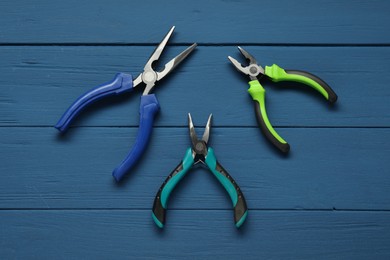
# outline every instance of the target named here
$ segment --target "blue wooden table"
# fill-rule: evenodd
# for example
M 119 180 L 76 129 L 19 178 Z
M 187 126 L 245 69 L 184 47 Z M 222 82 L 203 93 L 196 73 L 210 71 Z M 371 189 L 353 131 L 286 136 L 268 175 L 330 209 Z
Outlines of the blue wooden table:
M 290 259 L 390 259 L 390 32 L 390 3 L 386 1 L 249 1 L 144 1 L 74 1 L 1 1 L 0 6 L 0 259 L 57 259 L 78 258 L 101 259 L 135 258 Z M 67 134 L 61 137 L 53 126 L 71 102 L 93 86 L 109 81 L 119 71 L 138 74 L 156 45 L 173 24 L 177 29 L 162 59 L 163 64 L 194 41 L 200 46 L 174 73 L 159 84 L 155 91 L 161 105 L 150 144 L 142 160 L 123 183 L 117 185 L 110 174 L 124 157 L 135 140 L 138 124 L 139 92 L 100 102 L 81 115 Z M 234 226 L 230 199 L 218 182 L 206 169 L 196 168 L 180 184 L 170 199 L 166 228 L 160 231 L 151 220 L 151 208 L 155 194 L 162 182 L 183 156 L 190 143 L 186 126 L 188 112 L 192 113 L 196 126 L 202 128 L 211 112 L 214 116 L 211 143 L 220 161 L 242 187 L 250 210 L 247 221 L 239 231 Z M 276 63 L 285 68 L 307 70 L 326 80 L 339 96 L 338 103 L 332 107 L 316 92 L 296 84 L 266 84 L 268 116 L 276 129 L 293 146 L 289 156 L 283 156 L 270 146 L 258 129 L 246 81 L 227 60 L 228 55 L 240 57 L 236 45 L 245 46 L 264 66 Z

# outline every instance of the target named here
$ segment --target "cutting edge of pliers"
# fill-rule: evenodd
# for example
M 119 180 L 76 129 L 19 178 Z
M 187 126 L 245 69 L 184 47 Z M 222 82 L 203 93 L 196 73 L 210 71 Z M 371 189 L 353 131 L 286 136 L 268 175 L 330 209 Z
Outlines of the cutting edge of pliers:
M 134 88 L 138 86 L 142 81 L 146 86 L 143 95 L 147 95 L 151 92 L 157 81 L 159 81 L 167 75 L 181 62 L 197 47 L 197 43 L 194 43 L 175 57 L 165 64 L 164 68 L 160 71 L 155 71 L 152 66 L 158 61 L 174 30 L 176 26 L 173 26 L 166 35 L 156 48 L 145 65 L 144 67 L 144 71 L 137 76 L 133 83 Z
M 292 81 L 302 83 L 315 89 L 327 99 L 331 104 L 337 101 L 338 97 L 331 87 L 324 81 L 318 77 L 308 72 L 299 70 L 286 70 L 282 68 L 275 64 L 271 66 L 266 66 L 263 68 L 250 53 L 238 45 L 237 47 L 241 53 L 249 62 L 248 66 L 244 66 L 234 58 L 228 55 L 228 58 L 237 70 L 241 72 L 249 77 L 251 81 L 256 80 L 261 80 L 262 76 L 266 76 L 270 79 L 275 82 L 284 81 Z
M 234 58 L 230 56 L 228 56 L 228 58 L 236 68 L 239 71 L 249 76 L 251 80 L 256 80 L 259 75 L 264 75 L 265 73 L 264 68 L 259 65 L 254 57 L 248 52 L 239 46 L 238 47 L 238 48 L 242 55 L 249 61 L 249 65 L 248 66 L 244 66 Z
M 141 97 L 139 113 L 140 113 L 140 122 L 138 132 L 135 143 L 130 151 L 120 165 L 114 169 L 113 174 L 114 178 L 118 181 L 122 179 L 127 172 L 135 165 L 144 151 L 148 143 L 152 131 L 153 123 L 156 114 L 160 108 L 158 100 L 154 94 L 150 94 L 157 82 L 166 76 L 192 52 L 198 44 L 194 43 L 167 63 L 161 71 L 154 71 L 153 66 L 158 60 L 174 30 L 174 25 L 165 36 L 153 52 L 144 67 L 142 73 L 133 81 L 132 75 L 125 73 L 118 73 L 112 81 L 106 83 L 96 87 L 88 91 L 82 95 L 68 108 L 54 127 L 58 129 L 61 133 L 65 133 L 74 118 L 85 108 L 89 105 L 108 96 L 112 96 L 130 92 L 142 83 L 145 83 L 146 86 Z
M 153 204 L 152 215 L 154 221 L 158 227 L 163 228 L 165 223 L 165 218 L 168 198 L 176 185 L 186 174 L 192 166 L 200 163 L 203 165 L 207 166 L 229 194 L 234 208 L 234 217 L 236 228 L 240 227 L 244 222 L 247 216 L 247 211 L 248 211 L 245 198 L 239 186 L 217 160 L 213 149 L 207 145 L 209 140 L 211 127 L 212 113 L 209 117 L 201 140 L 197 136 L 192 119 L 191 114 L 188 114 L 188 125 L 191 142 L 191 147 L 188 148 L 183 159 L 179 164 L 166 179 L 157 193 Z
M 163 71 L 155 71 L 153 68 L 154 63 L 158 60 L 174 30 L 176 26 L 173 26 L 165 36 L 153 52 L 143 68 L 143 72 L 141 73 L 134 79 L 131 74 L 125 73 L 118 73 L 113 80 L 91 89 L 75 100 L 68 108 L 54 127 L 64 134 L 67 131 L 71 123 L 81 112 L 85 108 L 91 104 L 106 97 L 113 95 L 117 95 L 130 92 L 135 88 L 141 85 L 140 83 L 144 83 L 146 86 L 143 93 L 144 96 L 149 94 L 153 89 L 157 81 L 159 81 L 167 75 L 191 53 L 196 48 L 197 44 L 195 43 L 190 46 L 167 63 L 165 65 Z

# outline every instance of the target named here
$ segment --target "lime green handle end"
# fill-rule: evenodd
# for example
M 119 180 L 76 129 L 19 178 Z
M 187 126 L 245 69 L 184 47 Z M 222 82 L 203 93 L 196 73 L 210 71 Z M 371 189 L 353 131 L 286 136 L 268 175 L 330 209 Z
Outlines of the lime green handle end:
M 311 74 L 306 72 L 303 72 L 304 75 L 300 75 L 296 73 L 289 73 L 274 63 L 272 66 L 265 66 L 265 73 L 271 80 L 275 82 L 284 81 L 291 81 L 300 83 L 304 84 L 313 88 L 320 93 L 329 101 L 329 94 L 334 94 L 333 90 L 324 82 L 318 78 Z M 337 100 L 337 95 L 336 98 Z
M 280 149 L 285 152 L 286 149 L 288 152 L 289 146 L 288 148 L 281 148 L 279 144 L 280 144 L 284 147 L 287 147 L 287 142 L 275 131 L 268 118 L 265 105 L 265 90 L 262 86 L 258 80 L 253 80 L 249 82 L 250 87 L 248 91 L 255 103 L 256 114 L 259 124 L 267 138 L 273 143 Z

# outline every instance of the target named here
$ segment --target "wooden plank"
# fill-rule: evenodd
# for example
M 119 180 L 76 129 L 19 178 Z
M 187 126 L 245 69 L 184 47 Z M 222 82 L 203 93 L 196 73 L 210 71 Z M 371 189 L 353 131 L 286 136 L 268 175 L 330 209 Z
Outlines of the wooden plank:
M 288 83 L 273 84 L 265 82 L 267 93 L 267 109 L 271 122 L 276 126 L 390 126 L 389 102 L 390 90 L 387 86 L 390 79 L 389 47 L 372 48 L 368 47 L 261 47 L 249 46 L 245 47 L 264 64 L 278 63 L 281 67 L 307 70 L 318 75 L 329 83 L 339 95 L 339 103 L 334 107 L 329 107 L 326 101 L 312 89 Z M 0 62 L 0 126 L 53 126 L 68 106 L 80 95 L 94 86 L 110 81 L 118 71 L 127 71 L 138 75 L 154 47 L 57 47 L 4 47 L 0 48 L 2 55 Z M 159 126 L 183 126 L 187 123 L 184 117 L 187 112 L 191 112 L 197 117 L 211 112 L 216 116 L 215 124 L 219 126 L 257 126 L 252 101 L 247 92 L 247 79 L 236 71 L 226 58 L 229 55 L 240 57 L 236 47 L 199 47 L 193 55 L 169 77 L 158 84 L 155 92 L 161 104 L 161 110 L 155 124 Z M 90 126 L 138 126 L 139 91 L 124 96 L 103 101 L 93 106 L 76 120 L 75 125 Z M 184 47 L 170 47 L 161 65 L 181 51 Z
M 388 12 L 390 5 L 388 1 L 365 1 L 355 2 L 330 0 L 326 1 L 310 1 L 304 0 L 291 2 L 287 0 L 260 2 L 255 0 L 235 1 L 181 1 L 177 0 L 168 2 L 156 1 L 118 1 L 108 6 L 106 1 L 57 1 L 40 0 L 42 1 L 1 1 L 0 6 L 1 13 L 0 20 L 0 43 L 7 43 L 154 43 L 159 42 L 164 34 L 172 25 L 176 25 L 178 32 L 174 39 L 174 43 L 183 43 L 194 42 L 219 44 L 228 43 L 295 44 L 389 44 L 388 26 L 390 22 Z
M 75 129 L 62 139 L 52 128 L 11 128 L 1 127 L 0 132 L 0 173 L 0 208 L 116 208 L 149 209 L 152 205 L 156 192 L 165 178 L 183 157 L 186 149 L 190 144 L 187 128 L 156 128 L 146 153 L 138 165 L 121 184 L 117 185 L 111 175 L 112 171 L 128 152 L 135 139 L 136 128 L 83 128 Z M 285 158 L 272 148 L 256 128 L 213 128 L 210 143 L 220 161 L 241 186 L 251 209 L 343 209 L 390 210 L 390 185 L 388 155 L 389 149 L 390 129 L 335 129 L 299 128 L 277 129 L 292 145 L 291 155 Z M 169 204 L 169 208 L 186 209 L 231 209 L 231 203 L 226 193 L 215 178 L 206 169 L 198 168 L 192 171 L 176 189 Z M 206 122 L 207 114 L 202 117 L 194 117 L 195 122 L 202 123 Z
M 234 227 L 231 212 L 223 210 L 193 211 L 184 211 L 178 210 L 169 212 L 168 224 L 164 230 L 158 230 L 151 221 L 150 210 L 49 210 L 47 211 L 0 211 L 0 226 L 2 233 L 0 256 L 2 259 L 21 258 L 30 258 L 67 259 L 71 258 L 112 259 L 124 258 L 149 259 L 161 258 L 166 259 L 200 258 L 227 259 L 306 259 L 310 258 L 321 259 L 388 259 L 390 255 L 388 248 L 390 241 L 390 220 L 389 212 L 327 212 L 271 211 L 251 211 L 244 226 L 239 231 Z

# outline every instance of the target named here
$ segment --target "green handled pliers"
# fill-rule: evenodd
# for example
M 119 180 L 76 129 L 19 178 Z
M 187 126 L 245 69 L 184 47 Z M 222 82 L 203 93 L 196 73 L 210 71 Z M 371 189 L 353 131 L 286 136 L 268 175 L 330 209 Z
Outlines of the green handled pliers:
M 263 133 L 265 134 L 266 138 L 280 150 L 286 154 L 290 149 L 289 144 L 275 131 L 268 118 L 265 106 L 265 90 L 258 80 L 265 76 L 274 82 L 285 81 L 290 81 L 302 83 L 315 89 L 327 99 L 331 103 L 335 103 L 338 97 L 328 84 L 316 76 L 305 71 L 291 70 L 285 70 L 275 64 L 271 66 L 265 66 L 265 69 L 259 65 L 257 63 L 254 57 L 242 48 L 238 46 L 238 48 L 245 58 L 249 60 L 249 65 L 245 67 L 240 64 L 237 60 L 229 56 L 228 57 L 237 70 L 249 76 L 250 79 L 249 84 L 250 87 L 248 91 L 254 101 L 257 121 Z
M 154 221 L 158 227 L 163 228 L 165 221 L 165 216 L 168 198 L 172 191 L 178 183 L 186 174 L 192 166 L 201 163 L 207 166 L 229 194 L 233 204 L 234 210 L 234 217 L 236 228 L 240 227 L 244 222 L 247 216 L 247 207 L 245 199 L 238 185 L 234 180 L 216 159 L 213 149 L 207 146 L 211 124 L 212 115 L 209 116 L 202 139 L 198 139 L 194 127 L 190 113 L 189 115 L 188 113 L 189 129 L 192 147 L 188 148 L 184 158 L 166 179 L 157 193 L 154 202 L 152 216 Z

